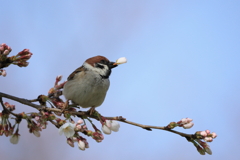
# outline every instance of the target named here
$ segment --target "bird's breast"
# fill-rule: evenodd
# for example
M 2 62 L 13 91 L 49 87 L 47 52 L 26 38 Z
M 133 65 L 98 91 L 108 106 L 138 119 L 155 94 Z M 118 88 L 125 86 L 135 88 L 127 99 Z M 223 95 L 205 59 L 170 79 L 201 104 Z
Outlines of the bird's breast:
M 109 87 L 110 83 L 109 79 L 103 79 L 98 75 L 90 73 L 85 73 L 85 75 L 84 76 L 80 74 L 72 80 L 68 81 L 64 86 L 64 88 L 63 93 L 66 99 L 70 100 L 84 108 L 91 107 L 95 107 L 100 106 L 103 102 L 104 100 Z

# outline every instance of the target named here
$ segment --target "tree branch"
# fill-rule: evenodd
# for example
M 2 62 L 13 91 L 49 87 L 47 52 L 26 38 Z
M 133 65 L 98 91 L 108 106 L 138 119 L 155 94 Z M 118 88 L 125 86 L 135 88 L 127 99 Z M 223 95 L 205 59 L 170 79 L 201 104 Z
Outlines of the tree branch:
M 170 129 L 166 127 L 157 126 L 145 125 L 129 121 L 124 118 L 120 116 L 118 118 L 118 116 L 116 117 L 105 117 L 106 119 L 111 120 L 115 120 L 128 124 L 135 126 L 140 127 L 149 131 L 151 131 L 151 129 L 156 129 L 163 130 L 174 133 L 186 138 L 193 138 L 196 136 L 193 134 L 188 134 L 180 132 Z M 42 110 L 43 109 L 47 111 L 54 112 L 62 112 L 62 110 L 60 109 L 54 108 L 50 108 L 32 103 L 31 100 L 27 100 L 27 99 L 20 98 L 7 94 L 0 92 L 0 97 L 2 97 L 16 101 L 22 104 L 30 106 L 38 110 Z M 85 116 L 93 118 L 99 121 L 100 120 L 98 116 L 90 115 L 89 112 L 85 112 L 81 111 L 82 112 L 64 111 L 69 114 L 78 116 L 82 117 Z M 56 126 L 58 125 L 52 121 L 50 122 Z

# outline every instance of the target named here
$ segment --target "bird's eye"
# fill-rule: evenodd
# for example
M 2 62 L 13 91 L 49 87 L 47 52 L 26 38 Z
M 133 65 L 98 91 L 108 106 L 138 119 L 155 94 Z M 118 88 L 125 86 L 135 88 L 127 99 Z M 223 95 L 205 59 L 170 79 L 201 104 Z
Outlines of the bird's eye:
M 104 66 L 98 63 L 96 65 L 97 68 L 103 69 L 104 67 Z

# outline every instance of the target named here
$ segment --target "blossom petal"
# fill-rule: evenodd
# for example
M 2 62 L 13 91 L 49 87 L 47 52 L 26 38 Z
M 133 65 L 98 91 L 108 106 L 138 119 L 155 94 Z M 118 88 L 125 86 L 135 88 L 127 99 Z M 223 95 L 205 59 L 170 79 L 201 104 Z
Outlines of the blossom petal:
M 112 121 L 111 128 L 112 131 L 117 132 L 119 130 L 120 126 L 120 124 L 116 121 Z
M 107 127 L 110 128 L 111 128 L 112 121 L 110 120 L 106 120 L 106 122 L 105 122 Z
M 102 126 L 102 130 L 105 134 L 109 134 L 107 135 L 111 134 L 111 129 L 109 128 L 105 125 Z
M 120 65 L 119 64 L 127 63 L 127 59 L 124 57 L 122 57 L 116 60 L 116 64 Z

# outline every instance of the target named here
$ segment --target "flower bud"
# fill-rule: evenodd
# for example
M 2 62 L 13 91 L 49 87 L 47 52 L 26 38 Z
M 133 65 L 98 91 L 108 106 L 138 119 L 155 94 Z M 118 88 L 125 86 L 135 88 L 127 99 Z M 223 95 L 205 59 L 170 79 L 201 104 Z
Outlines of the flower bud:
M 9 50 L 5 50 L 3 53 L 3 55 L 7 56 L 10 52 Z
M 178 123 L 179 124 L 184 124 L 188 123 L 188 122 L 187 118 L 185 118 L 181 119 Z
M 67 143 L 72 147 L 74 147 L 74 142 L 72 138 L 67 138 Z
M 111 121 L 110 120 L 106 120 L 105 122 L 107 127 L 110 128 L 111 128 Z
M 176 127 L 177 125 L 177 123 L 175 122 L 170 122 L 167 127 L 167 128 L 172 129 Z
M 210 134 L 210 130 L 206 130 L 204 131 L 208 134 Z
M 77 122 L 77 124 L 82 124 L 83 122 L 82 118 L 81 120 L 80 118 Z
M 79 149 L 81 150 L 85 150 L 85 143 L 83 141 L 79 140 L 78 145 Z
M 204 141 L 208 142 L 212 142 L 213 140 L 213 138 L 211 137 L 206 137 L 205 136 Z
M 36 137 L 40 137 L 40 132 L 36 130 L 34 130 L 33 133 Z
M 205 155 L 205 150 L 199 146 L 196 147 L 198 152 L 202 155 Z
M 81 125 L 77 124 L 76 123 L 75 129 L 78 131 L 80 131 L 81 127 Z
M 208 146 L 204 148 L 206 153 L 209 153 L 207 154 L 212 155 L 212 152 L 209 146 Z
M 18 130 L 11 136 L 10 141 L 12 144 L 17 144 L 19 141 L 20 134 L 18 134 Z
M 190 118 L 186 118 L 188 124 L 189 123 L 193 121 L 194 120 Z
M 62 75 L 58 75 L 56 78 L 56 81 L 61 81 L 62 77 Z
M 212 132 L 212 138 L 216 138 L 217 136 L 218 135 L 214 132 Z
M 5 70 L 0 70 L 0 76 L 1 74 L 4 78 L 7 74 L 7 72 Z
M 105 125 L 102 126 L 102 130 L 105 134 L 109 134 L 107 135 L 111 134 L 111 129 L 109 128 Z
M 120 128 L 120 124 L 116 121 L 112 121 L 111 126 L 111 130 L 115 132 L 117 132 L 119 129 Z
M 206 131 L 201 131 L 200 134 L 201 136 L 206 137 L 207 135 Z
M 184 124 L 183 127 L 184 129 L 188 129 L 192 127 L 194 124 L 193 122 L 189 122 L 191 123 Z

